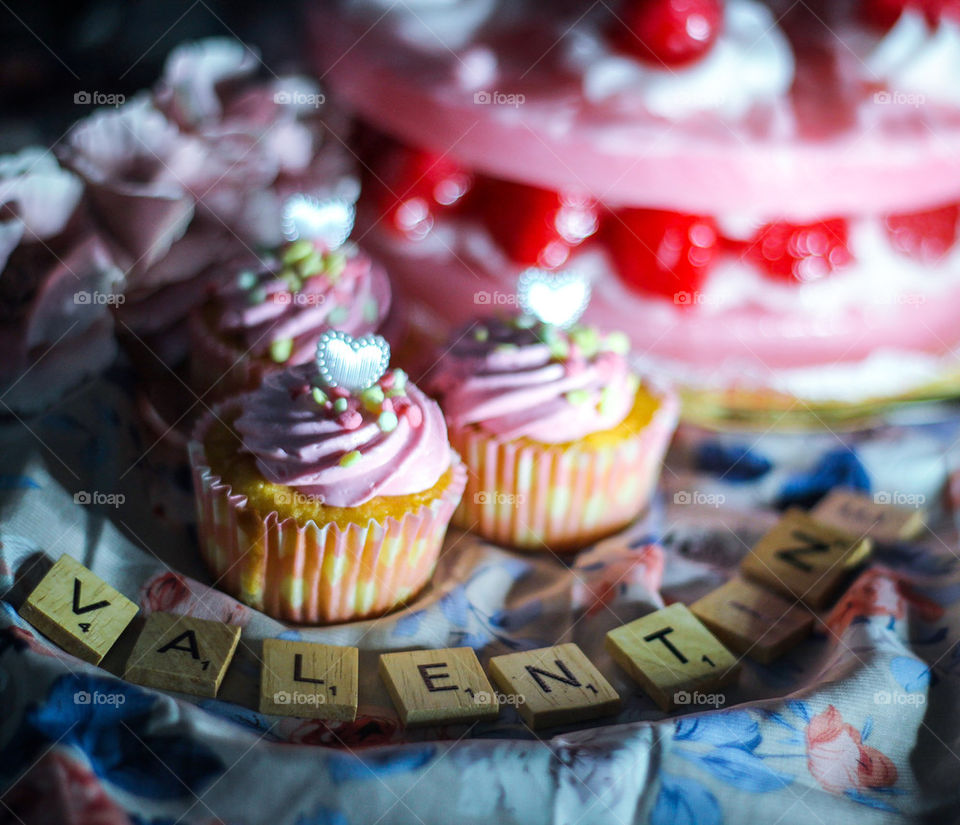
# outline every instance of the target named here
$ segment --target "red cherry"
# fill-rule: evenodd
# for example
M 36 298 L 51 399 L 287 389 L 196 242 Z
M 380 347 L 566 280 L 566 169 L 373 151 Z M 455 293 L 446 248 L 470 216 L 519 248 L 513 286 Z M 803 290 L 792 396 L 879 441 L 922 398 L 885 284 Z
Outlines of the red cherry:
M 921 212 L 886 216 L 885 227 L 892 245 L 898 252 L 928 264 L 936 263 L 945 256 L 957 241 L 960 216 L 960 204 L 953 204 L 937 209 Z
M 853 261 L 848 248 L 848 226 L 844 219 L 831 219 L 815 223 L 800 225 L 780 221 L 763 226 L 749 244 L 744 256 L 770 275 L 780 279 L 803 282 L 816 280 Z
M 599 220 L 597 202 L 586 196 L 557 192 L 508 181 L 486 179 L 478 182 L 474 203 L 479 217 L 493 237 L 509 257 L 518 264 L 548 268 L 556 268 L 566 262 L 571 250 L 596 232 Z
M 380 161 L 369 182 L 379 214 L 393 230 L 412 239 L 421 239 L 432 230 L 437 212 L 455 207 L 472 187 L 472 176 L 449 157 L 396 145 Z
M 610 34 L 613 43 L 620 49 L 659 66 L 678 67 L 696 61 L 710 50 L 722 29 L 723 19 L 723 5 L 721 0 L 629 0 L 611 23 Z
M 669 298 L 679 305 L 692 305 L 694 293 L 698 292 L 720 249 L 717 226 L 712 218 L 651 209 L 622 209 L 611 215 L 605 223 L 604 234 L 618 273 L 627 285 L 639 291 Z

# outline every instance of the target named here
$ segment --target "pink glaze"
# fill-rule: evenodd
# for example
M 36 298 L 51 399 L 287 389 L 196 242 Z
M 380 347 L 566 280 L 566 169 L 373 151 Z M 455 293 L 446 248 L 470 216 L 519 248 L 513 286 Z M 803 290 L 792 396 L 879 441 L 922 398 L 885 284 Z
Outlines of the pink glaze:
M 522 105 L 476 105 L 473 88 L 462 80 L 463 55 L 448 50 L 420 51 L 397 39 L 385 19 L 374 24 L 318 8 L 310 19 L 316 69 L 351 107 L 371 122 L 413 144 L 448 153 L 466 166 L 497 176 L 557 189 L 585 190 L 612 206 L 633 205 L 712 214 L 729 212 L 801 220 L 863 212 L 905 212 L 932 207 L 955 198 L 960 190 L 960 110 L 928 100 L 923 106 L 892 105 L 874 100 L 875 89 L 858 75 L 864 66 L 835 35 L 816 32 L 813 46 L 797 54 L 797 73 L 790 96 L 752 111 L 733 123 L 705 113 L 672 123 L 629 107 L 595 104 L 583 99 L 579 80 L 560 66 L 556 39 L 547 22 L 515 27 L 513 36 L 487 32 L 477 43 L 497 56 L 497 75 L 482 87 L 525 96 Z M 536 63 L 529 55 L 544 55 Z
M 377 496 L 398 496 L 422 492 L 434 486 L 450 465 L 450 451 L 444 419 L 438 405 L 410 383 L 403 395 L 386 398 L 382 407 L 396 415 L 396 427 L 387 431 L 378 423 L 380 408 L 372 412 L 355 398 L 347 398 L 348 408 L 345 412 L 335 411 L 331 402 L 317 403 L 310 388 L 317 380 L 315 364 L 304 364 L 265 378 L 260 389 L 240 398 L 241 412 L 235 425 L 243 440 L 243 449 L 255 456 L 259 469 L 269 481 L 289 486 L 330 506 L 354 508 Z M 341 459 L 355 451 L 359 454 L 352 463 Z M 396 379 L 397 372 L 386 373 Z M 338 397 L 331 390 L 330 399 Z
M 472 324 L 452 337 L 454 342 L 441 358 L 430 387 L 441 399 L 450 429 L 459 429 L 477 423 L 486 431 L 507 440 L 523 437 L 546 443 L 560 443 L 577 440 L 591 433 L 613 428 L 625 418 L 632 405 L 637 382 L 624 355 L 608 350 L 584 355 L 565 331 L 554 328 L 551 333 L 570 351 L 567 357 L 555 357 L 546 343 L 543 326 L 520 330 L 510 321 L 487 319 Z M 477 340 L 477 329 L 483 330 L 484 340 Z M 567 393 L 580 394 L 578 404 Z

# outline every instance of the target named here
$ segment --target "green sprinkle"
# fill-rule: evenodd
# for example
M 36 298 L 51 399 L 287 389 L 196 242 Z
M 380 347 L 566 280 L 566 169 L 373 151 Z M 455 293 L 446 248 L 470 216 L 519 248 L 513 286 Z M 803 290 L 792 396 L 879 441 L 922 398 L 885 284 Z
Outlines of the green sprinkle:
M 383 411 L 378 418 L 378 427 L 384 432 L 390 432 L 397 428 L 398 423 L 398 419 L 395 413 L 391 411 Z
M 256 305 L 264 303 L 266 301 L 267 295 L 266 290 L 262 287 L 258 287 L 249 291 L 247 297 L 248 303 Z
M 343 455 L 339 460 L 339 465 L 343 467 L 348 467 L 358 462 L 361 458 L 361 454 L 358 450 L 354 450 Z
M 313 387 L 312 392 L 312 396 L 314 401 L 319 405 L 323 405 L 328 401 L 328 397 L 325 392 L 321 389 L 317 387 Z
M 406 390 L 403 388 L 394 387 L 386 391 L 385 395 L 389 398 L 399 397 L 407 395 Z
M 284 251 L 282 255 L 282 262 L 287 265 L 292 265 L 306 258 L 317 251 L 312 242 L 305 239 L 300 239 L 290 244 Z
M 342 275 L 347 263 L 347 257 L 341 248 L 327 253 L 323 258 L 323 267 L 330 279 L 335 281 Z
M 349 316 L 349 311 L 346 307 L 340 306 L 332 309 L 328 315 L 327 320 L 330 325 L 335 326 L 346 321 Z
M 287 286 L 289 291 L 293 293 L 299 292 L 303 285 L 302 281 L 298 274 L 293 269 L 284 269 L 279 276 L 280 280 L 284 281 Z
M 371 324 L 377 321 L 379 313 L 379 309 L 377 301 L 372 298 L 368 298 L 364 303 L 362 314 L 364 321 Z
M 567 341 L 562 338 L 557 338 L 547 342 L 547 343 L 551 356 L 558 360 L 563 360 L 567 358 L 569 354 L 569 345 Z
M 516 344 L 510 343 L 502 343 L 497 345 L 494 349 L 495 352 L 502 353 L 510 352 L 514 351 L 518 348 Z
M 566 400 L 573 405 L 579 406 L 588 403 L 590 400 L 590 394 L 587 390 L 581 389 L 568 391 L 565 395 Z
M 369 412 L 375 412 L 379 411 L 383 403 L 385 397 L 383 389 L 378 385 L 375 384 L 361 392 L 360 397 L 362 403 Z
M 403 369 L 398 368 L 393 371 L 393 388 L 398 389 L 405 390 L 408 380 L 408 376 Z
M 625 355 L 630 351 L 630 343 L 628 337 L 623 332 L 615 331 L 607 334 L 603 342 L 603 350 L 618 354 Z
M 324 271 L 324 260 L 315 249 L 310 255 L 296 263 L 297 270 L 300 276 L 304 278 L 310 277 L 318 274 Z
M 254 288 L 258 283 L 258 278 L 256 273 L 250 270 L 244 270 L 237 275 L 237 283 L 240 288 L 246 291 Z
M 599 411 L 601 415 L 606 415 L 610 413 L 613 405 L 618 394 L 612 385 L 608 385 L 603 388 L 599 405 Z
M 524 329 L 531 329 L 536 325 L 537 320 L 533 315 L 523 314 L 514 319 L 514 324 L 515 328 L 523 330 Z
M 489 331 L 487 327 L 481 325 L 476 327 L 473 332 L 473 337 L 476 341 L 483 342 L 489 339 Z
M 290 357 L 293 350 L 293 339 L 289 338 L 275 340 L 271 342 L 269 350 L 270 358 L 277 363 L 282 363 L 287 361 Z
M 336 399 L 333 403 L 333 408 L 335 412 L 340 413 L 345 412 L 348 408 L 348 404 L 347 399 L 342 397 Z
M 596 355 L 600 347 L 600 337 L 596 329 L 592 327 L 583 326 L 579 326 L 570 331 L 570 337 L 586 358 L 590 358 Z

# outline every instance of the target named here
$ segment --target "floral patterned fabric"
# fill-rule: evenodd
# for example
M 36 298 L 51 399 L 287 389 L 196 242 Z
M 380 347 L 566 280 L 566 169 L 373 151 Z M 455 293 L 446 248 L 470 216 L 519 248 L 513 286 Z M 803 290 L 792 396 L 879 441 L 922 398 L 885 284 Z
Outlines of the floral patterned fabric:
M 459 533 L 449 537 L 433 587 L 408 609 L 376 621 L 326 628 L 286 627 L 213 589 L 195 550 L 189 477 L 176 457 L 142 439 L 121 384 L 105 381 L 39 419 L 0 427 L 0 823 L 103 825 L 195 823 L 334 825 L 353 823 L 650 823 L 654 825 L 713 825 L 750 822 L 793 823 L 953 821 L 960 791 L 960 574 L 952 515 L 960 484 L 951 477 L 953 447 L 960 433 L 956 409 L 924 409 L 855 433 L 786 434 L 680 430 L 653 511 L 631 529 L 568 560 L 511 553 Z M 809 506 L 837 484 L 928 507 L 933 530 L 919 540 L 880 549 L 806 642 L 770 666 L 744 661 L 742 677 L 716 704 L 665 715 L 614 665 L 602 647 L 605 632 L 674 600 L 690 602 L 721 583 L 784 506 Z M 533 735 L 508 706 L 494 724 L 404 731 L 376 674 L 379 652 L 413 647 L 472 646 L 484 662 L 493 655 L 569 641 L 578 643 L 625 699 L 619 716 Z M 130 685 L 118 677 L 132 641 L 124 637 L 99 668 L 80 662 L 52 645 L 18 617 L 16 608 L 52 561 L 66 551 L 150 611 L 178 612 L 241 625 L 244 639 L 216 700 L 169 694 Z M 360 646 L 361 710 L 354 724 L 262 716 L 257 710 L 259 640 L 270 636 Z

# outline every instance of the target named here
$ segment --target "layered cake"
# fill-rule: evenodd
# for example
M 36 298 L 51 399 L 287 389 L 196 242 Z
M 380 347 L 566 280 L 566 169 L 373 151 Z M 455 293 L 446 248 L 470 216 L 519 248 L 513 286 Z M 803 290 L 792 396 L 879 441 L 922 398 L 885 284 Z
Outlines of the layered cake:
M 391 4 L 378 0 L 342 0 L 311 14 L 312 52 L 319 75 L 364 122 L 368 181 L 362 206 L 362 236 L 390 270 L 421 331 L 438 340 L 482 310 L 511 303 L 517 275 L 528 267 L 579 270 L 592 279 L 594 298 L 584 320 L 628 332 L 640 370 L 680 382 L 688 415 L 854 416 L 890 402 L 951 395 L 960 384 L 955 303 L 960 299 L 960 251 L 956 245 L 960 198 L 960 88 L 950 80 L 960 67 L 960 14 L 948 3 L 886 0 L 801 4 L 731 0 L 630 0 L 616 5 L 469 0 Z

